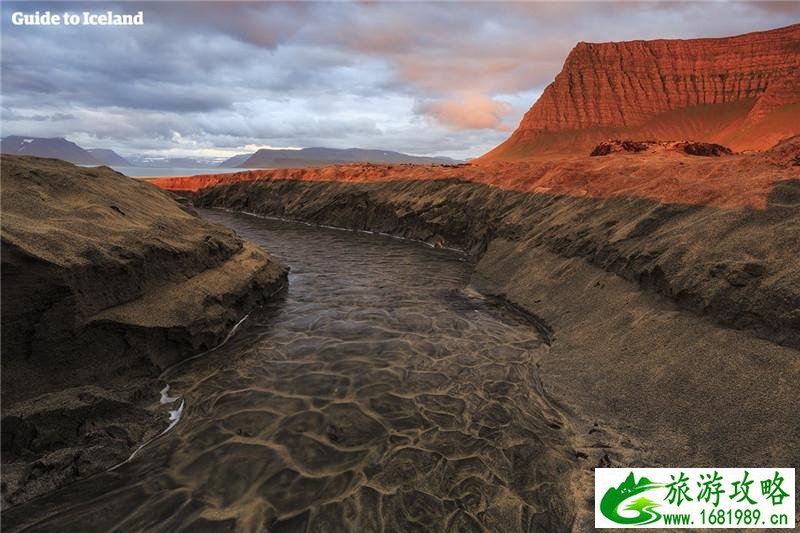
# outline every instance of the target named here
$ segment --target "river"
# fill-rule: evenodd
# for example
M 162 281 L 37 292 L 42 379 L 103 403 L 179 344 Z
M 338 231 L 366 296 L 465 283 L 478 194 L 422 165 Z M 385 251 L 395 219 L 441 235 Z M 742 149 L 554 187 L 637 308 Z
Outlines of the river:
M 176 425 L 116 469 L 81 481 L 26 504 L 42 517 L 33 529 L 66 531 L 211 530 L 278 531 L 560 531 L 570 528 L 574 504 L 570 499 L 569 475 L 574 465 L 568 422 L 542 391 L 535 364 L 548 353 L 532 322 L 510 309 L 483 298 L 468 287 L 472 265 L 458 253 L 377 235 L 308 226 L 219 211 L 202 211 L 204 217 L 229 226 L 291 266 L 288 291 L 276 302 L 248 318 L 223 347 L 171 369 L 164 375 L 172 407 L 183 406 Z

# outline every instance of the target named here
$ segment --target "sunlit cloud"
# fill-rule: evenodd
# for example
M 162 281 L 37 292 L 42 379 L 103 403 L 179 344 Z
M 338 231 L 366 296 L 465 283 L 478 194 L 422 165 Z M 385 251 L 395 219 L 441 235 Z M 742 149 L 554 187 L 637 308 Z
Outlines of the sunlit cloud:
M 503 121 L 513 112 L 512 106 L 505 102 L 497 101 L 482 95 L 470 95 L 454 100 L 439 100 L 420 103 L 417 107 L 418 112 L 429 115 L 442 124 L 455 129 L 490 129 L 502 131 L 511 131 L 511 125 Z

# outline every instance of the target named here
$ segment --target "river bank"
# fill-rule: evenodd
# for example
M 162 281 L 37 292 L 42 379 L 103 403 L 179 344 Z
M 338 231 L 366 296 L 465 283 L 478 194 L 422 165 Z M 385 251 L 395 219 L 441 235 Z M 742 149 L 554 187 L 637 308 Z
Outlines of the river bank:
M 793 415 L 800 407 L 796 387 L 800 374 L 798 365 L 800 257 L 800 180 L 775 181 L 761 209 L 666 203 L 633 197 L 588 198 L 548 193 L 508 191 L 491 186 L 455 180 L 408 180 L 361 183 L 335 181 L 262 179 L 208 187 L 194 194 L 196 204 L 347 228 L 380 232 L 465 250 L 477 260 L 475 284 L 510 301 L 535 316 L 553 332 L 550 356 L 541 362 L 542 378 L 559 398 L 567 398 L 575 412 L 620 429 L 647 443 L 654 458 L 665 465 L 797 465 L 800 428 Z
M 206 222 L 151 185 L 104 168 L 83 168 L 54 159 L 2 156 L 2 324 L 3 328 L 2 395 L 3 507 L 16 505 L 73 481 L 104 470 L 126 459 L 134 449 L 167 427 L 169 407 L 160 403 L 161 371 L 181 360 L 216 347 L 242 318 L 272 298 L 285 285 L 286 268 L 263 251 L 223 227 Z

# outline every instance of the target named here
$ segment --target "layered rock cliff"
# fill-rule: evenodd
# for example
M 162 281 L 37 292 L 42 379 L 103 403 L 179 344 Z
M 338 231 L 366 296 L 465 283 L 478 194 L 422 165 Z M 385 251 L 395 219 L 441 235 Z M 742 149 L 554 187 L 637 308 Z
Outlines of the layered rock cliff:
M 518 128 L 507 141 L 482 157 L 480 161 L 523 159 L 542 154 L 583 152 L 607 138 L 623 138 L 669 140 L 693 140 L 719 143 L 737 150 L 763 150 L 800 131 L 800 24 L 783 28 L 726 38 L 638 41 L 611 43 L 579 43 L 568 56 L 561 71 L 523 118 Z
M 82 168 L 59 160 L 14 156 L 2 156 L 2 402 L 3 500 L 12 505 L 71 480 L 104 469 L 123 459 L 152 432 L 163 429 L 165 420 L 150 407 L 158 403 L 159 375 L 166 367 L 217 345 L 241 318 L 272 296 L 286 281 L 286 268 L 260 248 L 238 237 L 233 231 L 198 218 L 156 187 L 105 168 Z

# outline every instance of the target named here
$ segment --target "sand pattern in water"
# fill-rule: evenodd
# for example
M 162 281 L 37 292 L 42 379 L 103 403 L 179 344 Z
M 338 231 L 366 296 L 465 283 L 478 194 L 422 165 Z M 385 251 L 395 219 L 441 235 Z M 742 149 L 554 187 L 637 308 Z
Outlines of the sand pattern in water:
M 543 392 L 535 364 L 548 350 L 530 322 L 465 290 L 471 269 L 457 254 L 377 236 L 307 227 L 219 212 L 204 212 L 210 219 L 230 225 L 292 266 L 286 299 L 255 316 L 221 349 L 189 363 L 169 377 L 171 395 L 186 402 L 180 423 L 120 467 L 9 511 L 3 524 L 11 529 L 105 531 L 161 530 L 328 531 L 561 531 L 569 529 L 575 515 L 569 482 L 576 466 L 568 421 Z

